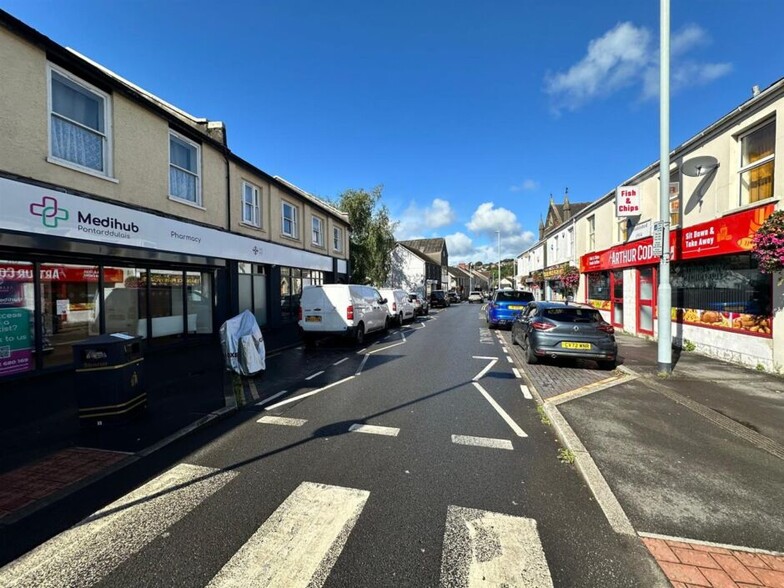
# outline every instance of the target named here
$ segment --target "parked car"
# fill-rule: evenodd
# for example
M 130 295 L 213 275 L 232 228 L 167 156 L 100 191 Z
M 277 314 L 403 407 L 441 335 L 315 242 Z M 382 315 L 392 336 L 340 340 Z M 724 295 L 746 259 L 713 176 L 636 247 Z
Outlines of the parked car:
M 439 307 L 444 308 L 450 306 L 450 302 L 446 294 L 443 290 L 432 290 L 429 296 L 429 303 L 432 308 Z
M 409 301 L 408 293 L 401 289 L 384 288 L 380 288 L 379 291 L 383 297 L 387 300 L 388 315 L 391 322 L 402 326 L 404 322 L 415 319 L 414 305 Z
M 458 292 L 454 291 L 449 291 L 447 295 L 448 295 L 450 304 L 451 303 L 460 303 L 461 301 L 460 295 Z
M 490 329 L 500 326 L 511 326 L 515 319 L 525 308 L 527 303 L 534 300 L 533 293 L 516 290 L 497 290 L 494 294 L 490 302 L 486 305 L 485 310 L 487 323 Z
M 417 293 L 409 293 L 409 300 L 414 306 L 415 315 L 420 316 L 427 316 L 429 313 L 429 302 Z
M 513 344 L 521 345 L 525 351 L 527 363 L 534 364 L 544 357 L 566 357 L 592 359 L 597 361 L 602 369 L 615 369 L 617 360 L 617 344 L 614 337 L 614 328 L 603 319 L 599 311 L 592 307 L 561 302 L 530 302 L 526 309 L 513 323 L 511 335 Z
M 353 338 L 358 345 L 363 345 L 366 334 L 388 329 L 389 323 L 386 300 L 377 289 L 369 286 L 348 284 L 330 284 L 303 287 L 300 304 L 298 325 L 304 344 L 308 347 L 312 346 L 317 338 L 332 335 L 337 335 Z
M 480 291 L 471 291 L 469 294 L 468 298 L 468 302 L 471 303 L 478 302 L 476 303 L 481 303 L 484 301 L 484 297 Z

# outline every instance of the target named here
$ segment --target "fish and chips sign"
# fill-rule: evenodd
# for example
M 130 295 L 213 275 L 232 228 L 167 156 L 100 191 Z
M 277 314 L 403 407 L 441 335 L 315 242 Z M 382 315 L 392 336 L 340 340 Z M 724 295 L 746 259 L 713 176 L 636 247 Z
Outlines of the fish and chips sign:
M 624 217 L 637 216 L 641 214 L 641 190 L 639 186 L 619 186 L 616 190 L 616 217 Z

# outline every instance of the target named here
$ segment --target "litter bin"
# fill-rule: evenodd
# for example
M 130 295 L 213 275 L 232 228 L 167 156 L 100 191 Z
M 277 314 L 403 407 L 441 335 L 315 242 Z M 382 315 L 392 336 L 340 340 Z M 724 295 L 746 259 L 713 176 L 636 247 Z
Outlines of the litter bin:
M 146 407 L 147 398 L 143 383 L 143 359 L 141 351 L 141 337 L 132 337 L 125 335 L 115 334 L 96 336 L 73 344 L 73 350 L 75 369 L 75 383 L 78 396 L 79 414 L 80 423 L 85 426 L 97 426 L 124 421 Z

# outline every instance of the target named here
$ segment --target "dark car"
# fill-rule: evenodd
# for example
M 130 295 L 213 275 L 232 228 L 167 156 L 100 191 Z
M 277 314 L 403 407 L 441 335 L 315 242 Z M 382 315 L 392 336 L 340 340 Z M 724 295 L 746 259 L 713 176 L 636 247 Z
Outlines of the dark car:
M 603 370 L 616 368 L 617 346 L 614 336 L 614 328 L 603 319 L 599 311 L 591 307 L 561 302 L 530 302 L 526 309 L 515 321 L 512 327 L 512 343 L 524 347 L 527 363 L 534 364 L 544 357 L 565 357 L 589 359 L 595 360 Z
M 439 307 L 444 308 L 450 306 L 450 301 L 446 294 L 443 290 L 432 290 L 429 296 L 429 303 L 431 308 Z
M 534 300 L 533 293 L 516 290 L 498 290 L 494 294 L 491 300 L 485 307 L 486 320 L 490 329 L 500 326 L 511 326 L 517 316 L 525 309 L 528 302 Z
M 459 293 L 455 291 L 448 291 L 448 296 L 450 303 L 460 303 L 461 299 Z
M 429 304 L 428 300 L 416 293 L 409 293 L 409 301 L 413 304 L 415 311 L 415 316 L 427 316 L 429 313 Z

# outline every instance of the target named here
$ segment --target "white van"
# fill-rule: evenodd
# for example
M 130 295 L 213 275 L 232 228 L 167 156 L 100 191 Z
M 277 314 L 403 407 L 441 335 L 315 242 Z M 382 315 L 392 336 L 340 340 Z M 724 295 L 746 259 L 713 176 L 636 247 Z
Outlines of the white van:
M 328 284 L 316 286 L 307 286 L 303 288 L 300 303 L 300 315 L 298 324 L 305 346 L 312 346 L 317 338 L 332 335 L 339 335 L 353 338 L 359 345 L 363 345 L 365 334 L 388 329 L 389 323 L 386 301 L 377 289 L 370 286 L 342 284 Z
M 383 297 L 387 299 L 387 304 L 388 314 L 392 322 L 401 325 L 406 321 L 415 319 L 415 313 L 414 306 L 410 301 L 408 293 L 402 289 L 380 288 L 379 291 Z

